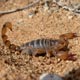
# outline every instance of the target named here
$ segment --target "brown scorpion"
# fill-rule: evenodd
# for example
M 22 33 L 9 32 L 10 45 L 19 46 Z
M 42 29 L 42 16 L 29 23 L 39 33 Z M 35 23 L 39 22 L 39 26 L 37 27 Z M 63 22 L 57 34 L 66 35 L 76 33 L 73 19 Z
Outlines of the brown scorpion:
M 75 59 L 73 54 L 70 54 L 68 48 L 68 43 L 69 45 L 68 39 L 72 39 L 76 37 L 77 37 L 76 33 L 69 33 L 63 34 L 59 36 L 59 39 L 54 39 L 56 40 L 52 39 L 43 39 L 45 38 L 41 39 L 33 40 L 24 44 L 20 46 L 14 45 L 16 44 L 10 44 L 12 43 L 8 40 L 8 36 L 6 35 L 7 29 L 8 27 L 12 32 L 12 23 L 11 22 L 7 22 L 3 25 L 2 30 L 2 38 L 4 43 L 9 49 L 13 49 L 23 53 L 27 53 L 26 54 L 37 56 L 35 55 L 43 55 L 45 53 L 47 57 L 55 56 L 61 59 L 66 60 L 74 60 Z

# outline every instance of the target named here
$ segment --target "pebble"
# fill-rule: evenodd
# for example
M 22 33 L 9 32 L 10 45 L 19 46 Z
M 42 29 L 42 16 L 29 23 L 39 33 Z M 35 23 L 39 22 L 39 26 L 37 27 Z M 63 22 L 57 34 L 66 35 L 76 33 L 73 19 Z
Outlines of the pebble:
M 41 75 L 39 79 L 40 80 L 63 80 L 61 77 L 55 74 L 47 73 L 45 73 Z
M 29 13 L 28 17 L 29 15 L 29 18 L 31 18 L 36 14 L 32 13 Z
M 49 7 L 47 2 L 45 2 L 44 7 L 44 11 L 50 10 L 49 9 Z

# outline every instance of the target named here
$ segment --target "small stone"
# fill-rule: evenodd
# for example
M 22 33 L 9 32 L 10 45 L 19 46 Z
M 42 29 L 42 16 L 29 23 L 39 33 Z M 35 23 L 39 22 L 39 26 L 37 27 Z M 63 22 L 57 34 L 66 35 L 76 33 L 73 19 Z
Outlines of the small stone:
M 47 2 L 45 2 L 44 7 L 44 11 L 50 10 L 49 9 L 49 7 Z
M 36 11 L 31 11 L 28 15 L 29 18 L 31 18 L 38 12 Z
M 45 73 L 41 75 L 39 79 L 40 80 L 63 80 L 61 77 L 55 74 L 47 73 Z

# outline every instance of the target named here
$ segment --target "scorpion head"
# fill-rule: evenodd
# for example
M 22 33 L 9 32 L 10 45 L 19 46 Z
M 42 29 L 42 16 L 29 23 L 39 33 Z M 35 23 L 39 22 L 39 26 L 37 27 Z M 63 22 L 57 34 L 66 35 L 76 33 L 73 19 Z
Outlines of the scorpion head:
M 55 43 L 55 49 L 58 50 L 56 51 L 61 50 L 68 46 L 68 41 L 64 40 L 60 40 Z

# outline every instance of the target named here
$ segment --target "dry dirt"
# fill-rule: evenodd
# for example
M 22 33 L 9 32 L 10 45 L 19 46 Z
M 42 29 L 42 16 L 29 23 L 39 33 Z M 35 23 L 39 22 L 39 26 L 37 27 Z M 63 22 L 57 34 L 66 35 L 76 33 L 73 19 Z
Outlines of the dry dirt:
M 2 27 L 5 22 L 11 22 L 13 26 L 13 31 L 8 31 L 7 34 L 11 43 L 13 43 L 20 46 L 22 44 L 26 42 L 30 41 L 34 39 L 43 38 L 54 38 L 52 39 L 58 38 L 61 34 L 69 32 L 73 32 L 77 33 L 78 36 L 80 36 L 80 15 L 66 10 L 61 8 L 57 10 L 56 11 L 57 7 L 55 7 L 55 4 L 51 4 L 49 5 L 54 5 L 50 7 L 54 7 L 54 11 L 50 11 L 50 9 L 47 10 L 47 7 L 46 10 L 43 6 L 43 3 L 39 3 L 41 4 L 36 5 L 33 7 L 29 9 L 9 14 L 6 14 L 0 17 L 0 33 L 2 28 Z M 80 80 L 80 37 L 74 38 L 76 39 L 69 40 L 70 44 L 68 45 L 71 46 L 70 51 L 71 53 L 76 54 L 77 60 L 75 61 L 59 61 L 55 58 L 53 57 L 49 58 L 49 59 L 44 56 L 45 57 L 39 56 L 41 57 L 31 57 L 25 54 L 23 54 L 16 52 L 10 52 L 8 48 L 7 49 L 3 43 L 1 36 L 0 35 L 0 80 L 38 80 L 39 76 L 43 73 L 44 73 L 48 72 L 57 74 L 64 78 L 64 80 Z M 14 9 L 25 6 L 32 2 L 32 0 L 4 0 L 1 2 L 0 0 L 0 11 L 2 11 Z M 35 10 L 38 13 L 34 14 Z M 32 14 L 34 15 L 29 15 Z M 1 35 L 1 32 L 0 34 Z

